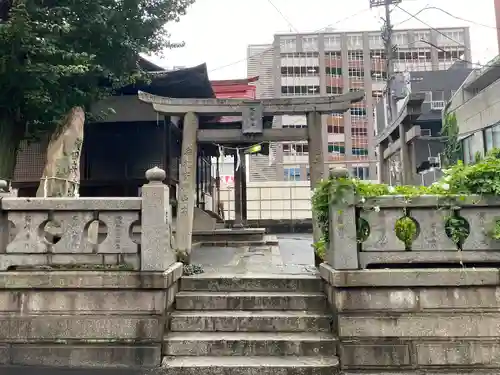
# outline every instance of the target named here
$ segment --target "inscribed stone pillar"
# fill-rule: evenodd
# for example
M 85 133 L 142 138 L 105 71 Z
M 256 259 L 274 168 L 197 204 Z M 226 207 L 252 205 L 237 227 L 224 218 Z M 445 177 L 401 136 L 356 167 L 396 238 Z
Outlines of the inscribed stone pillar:
M 146 171 L 146 177 L 149 182 L 142 186 L 141 228 L 141 271 L 166 271 L 176 260 L 176 255 L 171 246 L 171 223 L 170 200 L 169 187 L 162 182 L 166 177 L 165 171 L 157 167 Z
M 320 181 L 324 178 L 327 167 L 325 163 L 325 156 L 323 152 L 323 143 L 321 114 L 316 112 L 309 112 L 307 115 L 308 141 L 309 156 L 310 176 L 310 186 L 312 191 Z M 315 242 L 319 241 L 321 235 L 321 231 L 316 220 L 313 216 L 313 237 Z
M 199 124 L 197 113 L 189 112 L 184 117 L 182 141 L 182 146 L 181 163 L 179 179 L 178 207 L 176 229 L 176 243 L 178 251 L 189 254 L 191 251 L 196 188 L 197 148 L 197 132 Z

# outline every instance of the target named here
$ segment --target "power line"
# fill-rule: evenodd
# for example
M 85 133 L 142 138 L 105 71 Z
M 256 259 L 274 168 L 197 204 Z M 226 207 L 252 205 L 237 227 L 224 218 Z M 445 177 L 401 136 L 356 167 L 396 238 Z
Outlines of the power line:
M 396 7 L 404 12 L 410 16 L 410 17 L 415 19 L 425 25 L 430 29 L 435 31 L 449 40 L 457 44 L 458 45 L 462 46 L 469 51 L 471 51 L 470 47 L 465 46 L 464 44 L 458 41 L 439 30 L 432 26 L 428 23 L 419 18 L 416 14 L 412 14 L 412 13 L 404 9 L 397 4 L 396 3 Z M 487 65 L 489 64 L 484 65 L 479 63 L 475 63 L 471 61 L 466 60 L 459 57 L 457 60 L 473 65 L 481 67 L 500 67 L 500 65 L 495 64 L 493 65 Z M 451 53 L 437 46 L 431 42 L 421 39 L 420 41 L 446 53 Z
M 227 67 L 233 66 L 243 62 L 247 61 L 252 58 L 260 56 L 274 49 L 274 46 L 254 54 L 245 58 L 213 69 L 208 72 L 209 73 L 223 69 Z M 311 34 L 318 33 L 323 31 L 333 26 L 358 16 L 371 10 L 368 8 L 360 11 L 344 18 L 328 25 L 317 30 L 312 32 Z
M 471 51 L 470 47 L 465 46 L 464 44 L 452 38 L 441 31 L 433 27 L 415 15 L 397 5 L 396 5 L 399 9 L 403 11 L 409 15 L 413 18 L 435 31 L 456 44 L 462 46 L 467 50 Z M 458 57 L 457 60 L 476 66 L 483 68 L 496 68 L 500 67 L 500 64 L 485 64 L 475 63 L 471 61 Z M 431 42 L 426 40 L 421 39 L 420 41 L 429 45 L 432 47 L 437 49 L 445 53 L 449 54 L 450 52 L 442 48 L 437 46 Z
M 280 15 L 288 24 L 295 32 L 299 33 L 298 31 L 288 18 L 284 15 L 280 9 L 274 4 L 272 0 L 268 0 L 269 3 Z
M 393 25 L 394 27 L 399 26 L 409 21 L 414 18 L 413 16 L 411 17 L 409 17 L 406 19 Z M 415 15 L 417 15 L 428 9 L 429 9 L 429 5 L 427 4 L 424 8 L 420 9 Z
M 453 42 L 459 44 L 457 45 L 462 45 L 464 44 L 452 38 L 441 31 L 435 28 L 421 19 L 415 14 L 413 14 L 399 6 L 399 4 L 396 4 L 396 7 L 404 12 L 410 16 L 410 17 L 415 19 L 446 38 Z M 471 49 L 465 46 L 464 47 L 469 49 L 470 50 Z
M 480 26 L 497 30 L 499 30 L 500 28 L 499 28 L 495 26 L 483 24 L 475 21 L 464 18 L 454 15 L 448 11 L 445 10 L 441 8 L 432 6 L 428 6 L 423 9 L 416 14 L 423 12 L 421 11 L 430 10 L 437 10 L 448 15 L 449 16 L 458 20 L 459 20 L 473 24 Z

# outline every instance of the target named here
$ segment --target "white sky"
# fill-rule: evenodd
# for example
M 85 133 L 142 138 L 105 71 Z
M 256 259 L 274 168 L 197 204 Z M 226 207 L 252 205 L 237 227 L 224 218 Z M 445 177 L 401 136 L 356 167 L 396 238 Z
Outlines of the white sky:
M 153 57 L 152 61 L 164 67 L 181 66 L 194 66 L 206 61 L 211 79 L 232 79 L 246 77 L 246 53 L 247 45 L 272 43 L 274 33 L 287 32 L 309 32 L 319 30 L 329 26 L 339 31 L 352 31 L 379 30 L 382 23 L 380 18 L 384 13 L 382 8 L 369 11 L 369 0 L 271 0 L 290 22 L 292 26 L 281 16 L 268 0 L 197 0 L 180 22 L 169 25 L 169 31 L 172 36 L 171 41 L 175 43 L 185 41 L 186 47 L 179 49 L 166 51 L 162 58 Z M 498 54 L 494 10 L 494 0 L 403 0 L 400 6 L 412 14 L 416 13 L 426 6 L 439 7 L 458 17 L 463 18 L 472 22 L 455 19 L 435 9 L 426 10 L 416 16 L 433 27 L 447 27 L 470 26 L 473 61 L 485 63 Z M 392 13 L 392 20 L 395 25 L 409 18 L 408 14 L 397 8 Z M 412 19 L 395 28 L 426 28 L 427 26 L 416 20 Z M 365 10 L 357 16 L 345 21 L 338 21 Z

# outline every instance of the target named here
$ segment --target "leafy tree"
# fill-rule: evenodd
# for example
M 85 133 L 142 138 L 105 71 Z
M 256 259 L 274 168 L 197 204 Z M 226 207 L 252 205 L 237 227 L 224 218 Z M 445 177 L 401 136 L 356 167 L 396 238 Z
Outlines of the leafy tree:
M 443 154 L 444 158 L 443 165 L 448 166 L 455 165 L 462 157 L 462 150 L 460 141 L 458 139 L 459 129 L 455 112 L 449 113 L 445 111 L 444 115 L 442 128 L 441 133 L 442 135 L 447 137 L 445 144 Z
M 73 107 L 80 106 L 87 110 L 92 103 L 104 97 L 111 95 L 114 89 L 147 77 L 138 65 L 139 53 L 157 54 L 171 46 L 165 24 L 177 20 L 195 0 L 0 0 L 0 178 L 12 178 L 16 155 L 21 141 L 54 132 L 60 119 Z

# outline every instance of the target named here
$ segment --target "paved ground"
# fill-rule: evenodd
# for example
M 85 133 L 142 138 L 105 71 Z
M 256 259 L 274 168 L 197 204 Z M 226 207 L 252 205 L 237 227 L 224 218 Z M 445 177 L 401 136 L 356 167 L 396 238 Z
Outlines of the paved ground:
M 199 248 L 193 251 L 192 258 L 193 263 L 202 264 L 206 272 L 227 273 L 250 273 L 254 272 L 263 273 L 267 272 L 292 274 L 303 273 L 316 273 L 312 245 L 312 234 L 283 234 L 277 236 L 279 240 L 279 246 L 265 247 L 248 247 L 232 248 L 210 247 Z M 136 369 L 83 369 L 24 367 L 6 367 L 0 366 L 0 375 L 148 375 L 148 371 Z
M 193 263 L 202 265 L 206 273 L 233 273 L 240 274 L 256 272 L 261 273 L 267 272 L 272 273 L 283 273 L 287 274 L 308 273 L 313 273 L 317 271 L 314 265 L 314 256 L 312 246 L 312 235 L 308 234 L 285 234 L 277 236 L 279 241 L 279 246 L 229 247 L 225 248 L 217 247 L 203 247 L 193 250 L 192 259 Z

